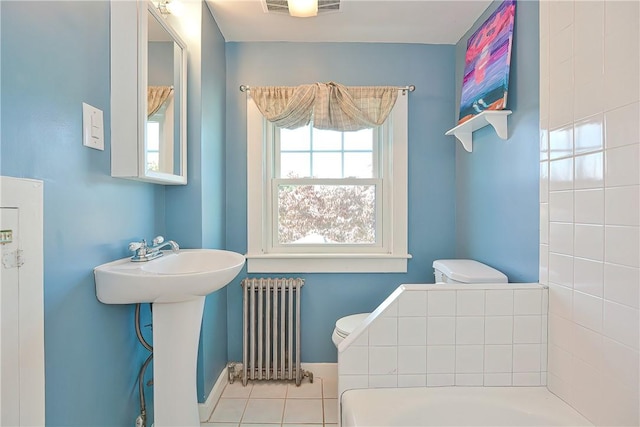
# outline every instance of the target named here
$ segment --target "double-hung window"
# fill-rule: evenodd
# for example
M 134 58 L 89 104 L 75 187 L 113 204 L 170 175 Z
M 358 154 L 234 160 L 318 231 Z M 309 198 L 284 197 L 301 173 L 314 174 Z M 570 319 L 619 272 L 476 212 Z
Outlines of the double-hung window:
M 310 125 L 292 129 L 280 128 L 267 121 L 260 113 L 252 100 L 248 98 L 248 254 L 248 272 L 406 272 L 407 254 L 407 96 L 399 96 L 391 114 L 381 126 L 354 131 L 319 130 Z

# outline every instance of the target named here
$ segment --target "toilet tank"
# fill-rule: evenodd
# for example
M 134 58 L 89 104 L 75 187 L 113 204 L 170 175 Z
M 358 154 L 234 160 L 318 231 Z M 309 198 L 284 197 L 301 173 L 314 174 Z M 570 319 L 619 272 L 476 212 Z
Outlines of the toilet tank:
M 489 266 L 474 260 L 464 259 L 445 259 L 441 260 L 435 260 L 433 264 L 435 280 L 436 283 L 508 283 L 507 275 Z

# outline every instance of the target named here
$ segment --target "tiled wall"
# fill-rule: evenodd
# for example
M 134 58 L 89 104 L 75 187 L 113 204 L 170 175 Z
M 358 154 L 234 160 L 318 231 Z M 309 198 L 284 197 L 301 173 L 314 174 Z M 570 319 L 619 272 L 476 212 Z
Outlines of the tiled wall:
M 640 2 L 635 1 L 540 1 L 540 117 L 541 121 L 540 206 L 540 282 L 549 285 L 549 388 L 597 425 L 639 425 L 639 391 L 640 223 L 640 119 L 639 103 L 640 97 Z
M 548 289 L 537 284 L 509 285 L 402 285 L 357 329 L 338 348 L 339 394 L 348 389 L 361 388 L 431 386 L 507 386 L 544 385 L 546 381 L 547 326 Z

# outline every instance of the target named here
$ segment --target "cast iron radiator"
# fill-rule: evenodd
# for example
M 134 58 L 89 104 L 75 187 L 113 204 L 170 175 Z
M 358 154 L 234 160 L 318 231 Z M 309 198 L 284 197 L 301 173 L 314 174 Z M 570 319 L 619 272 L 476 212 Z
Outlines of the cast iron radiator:
M 300 385 L 303 377 L 307 376 L 313 382 L 313 374 L 301 369 L 300 350 L 300 293 L 305 280 L 299 278 L 245 278 L 241 283 L 243 290 L 243 356 L 242 379 L 244 386 L 250 380 L 295 380 L 296 385 Z

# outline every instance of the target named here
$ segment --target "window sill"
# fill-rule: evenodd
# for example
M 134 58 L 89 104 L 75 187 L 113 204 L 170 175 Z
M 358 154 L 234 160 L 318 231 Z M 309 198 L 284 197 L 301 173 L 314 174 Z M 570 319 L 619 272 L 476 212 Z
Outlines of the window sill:
M 411 258 L 410 254 L 397 255 L 381 254 L 346 253 L 348 254 L 246 254 L 248 273 L 407 273 L 407 260 Z

